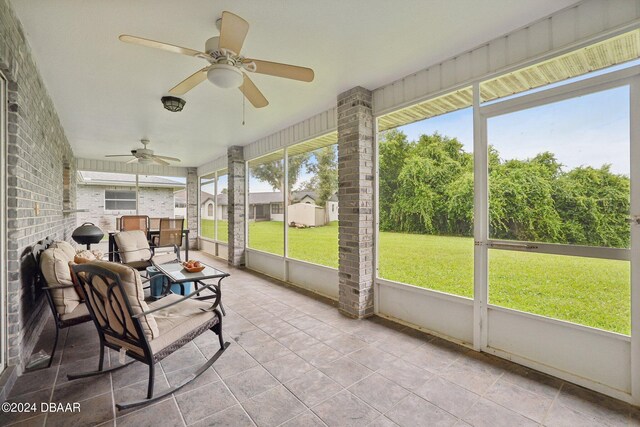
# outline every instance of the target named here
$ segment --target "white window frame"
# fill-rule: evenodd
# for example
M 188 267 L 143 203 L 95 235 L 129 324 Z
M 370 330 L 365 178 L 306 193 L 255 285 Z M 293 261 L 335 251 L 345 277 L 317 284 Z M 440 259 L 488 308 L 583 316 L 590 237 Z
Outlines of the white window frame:
M 227 245 L 228 242 L 220 240 L 218 234 L 218 221 L 223 220 L 218 217 L 218 208 L 217 203 L 218 189 L 219 185 L 218 181 L 220 177 L 227 176 L 227 190 L 228 188 L 228 170 L 225 168 L 198 177 L 198 184 L 199 190 L 198 195 L 202 190 L 202 179 L 212 179 L 213 187 L 213 210 L 214 232 L 213 238 L 202 235 L 201 223 L 202 219 L 201 205 L 202 201 L 198 200 L 198 238 L 217 244 Z
M 630 283 L 632 292 L 631 305 L 631 330 L 639 331 L 640 323 L 635 317 L 640 303 L 635 276 L 640 263 L 631 256 L 631 249 L 588 246 L 579 245 L 493 239 L 489 238 L 489 223 L 488 174 L 487 165 L 488 147 L 487 122 L 490 118 L 554 103 L 619 87 L 629 86 L 631 108 L 630 113 L 631 207 L 631 213 L 640 214 L 640 189 L 636 182 L 638 171 L 634 171 L 634 165 L 640 164 L 640 139 L 636 129 L 638 118 L 634 111 L 634 93 L 638 91 L 640 75 L 640 65 L 624 69 L 513 98 L 509 98 L 502 101 L 478 107 L 479 94 L 478 85 L 474 86 L 474 106 L 479 108 L 474 110 L 474 166 L 477 185 L 476 189 L 475 224 L 474 238 L 476 242 L 475 253 L 475 274 L 474 278 L 476 298 L 474 348 L 484 350 L 488 348 L 486 327 L 489 308 L 511 312 L 519 311 L 489 303 L 488 284 L 488 257 L 489 249 L 523 251 L 533 253 L 551 254 L 617 260 L 631 261 L 632 278 Z M 575 323 L 576 328 L 584 328 L 600 333 L 628 340 L 630 336 Z M 637 243 L 640 236 L 638 226 L 634 224 L 631 228 L 631 240 Z M 554 322 L 575 325 L 570 322 L 526 312 L 521 312 L 528 315 L 539 316 Z M 635 344 L 640 351 L 640 342 Z
M 218 222 L 222 219 L 218 217 L 218 210 L 217 201 L 219 189 L 218 190 L 219 184 L 218 180 L 223 176 L 227 175 L 227 197 L 228 195 L 228 170 L 222 169 L 215 172 L 214 195 L 214 231 L 215 241 L 225 245 L 229 242 L 225 241 L 221 241 L 219 237 L 218 228 Z
M 214 193 L 215 193 L 216 177 L 217 172 L 207 173 L 208 174 L 198 176 L 198 210 L 197 208 L 198 216 L 198 238 L 211 242 L 215 242 L 216 231 L 215 228 L 215 216 L 216 212 L 215 199 L 215 195 L 214 196 L 214 238 L 207 237 L 202 235 L 202 228 L 201 224 L 202 220 L 202 201 L 200 197 L 202 190 L 202 179 L 213 179 L 214 189 Z
M 479 107 L 480 131 L 480 145 L 475 147 L 484 154 L 488 150 L 487 121 L 491 118 L 546 105 L 615 88 L 633 85 L 635 76 L 640 74 L 640 65 L 616 72 L 595 77 L 506 100 L 488 105 Z M 476 209 L 476 215 L 484 219 L 480 226 L 487 229 L 487 236 L 476 234 L 476 240 L 484 241 L 489 248 L 503 250 L 523 250 L 528 252 L 599 258 L 618 260 L 630 260 L 630 249 L 563 244 L 523 241 L 514 241 L 498 239 L 491 239 L 488 234 L 488 220 L 489 216 L 488 195 L 488 173 L 484 170 L 485 158 L 484 162 L 478 165 L 482 170 L 477 171 L 481 179 L 483 202 Z
M 616 340 L 630 343 L 631 399 L 636 402 L 640 402 L 640 321 L 638 313 L 640 309 L 640 260 L 637 254 L 640 238 L 640 224 L 636 221 L 640 216 L 640 139 L 640 87 L 640 65 L 624 69 L 513 98 L 483 106 L 479 105 L 479 84 L 474 84 L 474 172 L 476 179 L 474 239 L 476 243 L 475 249 L 474 300 L 474 349 L 499 354 L 499 350 L 493 350 L 488 340 L 488 310 L 515 314 L 610 338 Z M 487 120 L 493 117 L 624 86 L 629 86 L 630 115 L 630 190 L 631 248 L 615 248 L 519 241 L 515 242 L 489 238 L 488 161 L 488 150 Z M 508 250 L 520 250 L 533 253 L 542 253 L 630 261 L 630 287 L 631 331 L 630 336 L 550 317 L 494 305 L 488 303 L 488 259 L 489 249 Z M 601 389 L 601 391 L 611 394 L 611 390 Z M 591 384 L 596 390 L 600 386 Z
M 104 211 L 107 212 L 131 211 L 136 210 L 137 212 L 138 206 L 138 191 L 134 190 L 115 190 L 105 189 L 103 194 L 104 200 Z M 107 201 L 135 201 L 135 207 L 132 209 L 107 209 Z M 107 198 L 107 191 L 122 192 L 120 193 L 129 192 L 134 194 L 134 199 L 113 199 Z

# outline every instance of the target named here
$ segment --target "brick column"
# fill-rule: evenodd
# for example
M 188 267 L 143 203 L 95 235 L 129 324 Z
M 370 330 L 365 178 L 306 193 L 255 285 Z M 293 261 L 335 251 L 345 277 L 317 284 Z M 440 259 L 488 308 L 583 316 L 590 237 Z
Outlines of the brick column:
M 373 259 L 374 255 L 373 244 L 374 227 L 373 214 L 373 151 L 374 137 L 373 133 L 372 92 L 359 86 L 338 95 L 338 164 L 339 186 L 338 194 L 339 202 L 339 310 L 350 317 L 363 318 L 373 314 Z
M 233 146 L 228 148 L 228 264 L 237 267 L 244 267 L 245 263 L 245 187 L 246 171 L 242 146 Z
M 198 249 L 198 197 L 199 185 L 197 172 L 197 168 L 192 167 L 187 170 L 186 192 L 187 196 L 187 210 L 186 214 L 187 224 L 189 231 L 189 236 L 188 245 L 189 249 Z

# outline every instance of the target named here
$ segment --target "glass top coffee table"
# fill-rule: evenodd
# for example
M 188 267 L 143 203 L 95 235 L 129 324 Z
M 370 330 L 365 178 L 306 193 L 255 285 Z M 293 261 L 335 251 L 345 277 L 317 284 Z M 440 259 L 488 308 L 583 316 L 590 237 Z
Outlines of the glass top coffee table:
M 155 268 L 169 279 L 169 285 L 189 282 L 193 282 L 196 290 L 195 292 L 199 300 L 206 300 L 215 298 L 216 300 L 213 305 L 214 310 L 219 304 L 224 315 L 226 315 L 224 308 L 221 304 L 221 280 L 231 275 L 201 262 L 205 268 L 201 271 L 196 273 L 191 273 L 184 269 L 181 263 L 177 260 L 172 262 L 161 264 L 153 263 Z M 199 284 L 212 290 L 213 295 L 200 296 L 198 289 Z M 207 284 L 203 282 L 210 279 L 218 279 L 217 284 Z

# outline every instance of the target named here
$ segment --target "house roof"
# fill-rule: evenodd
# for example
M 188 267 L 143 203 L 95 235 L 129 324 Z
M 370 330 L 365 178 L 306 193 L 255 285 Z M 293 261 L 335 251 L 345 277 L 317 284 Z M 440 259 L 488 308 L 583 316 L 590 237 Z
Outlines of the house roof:
M 283 196 L 281 192 L 257 192 L 253 193 L 249 192 L 249 204 L 265 204 L 283 202 Z
M 136 186 L 136 177 L 132 174 L 125 174 L 85 171 L 78 171 L 78 184 L 81 185 Z M 186 183 L 166 177 L 156 176 L 138 175 L 138 185 L 146 187 L 184 188 Z

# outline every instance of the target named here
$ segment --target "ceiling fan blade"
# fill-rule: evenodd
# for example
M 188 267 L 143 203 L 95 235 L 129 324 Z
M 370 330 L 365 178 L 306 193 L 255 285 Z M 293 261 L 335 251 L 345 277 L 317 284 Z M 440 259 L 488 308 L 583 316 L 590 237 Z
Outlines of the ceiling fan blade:
M 261 108 L 266 107 L 269 103 L 262 93 L 260 91 L 248 76 L 249 75 L 244 74 L 244 79 L 243 83 L 239 88 L 244 95 L 251 103 L 255 108 Z
M 253 59 L 247 59 L 243 62 L 254 62 L 256 66 L 256 73 L 264 74 L 291 79 L 307 82 L 313 81 L 314 77 L 314 71 L 309 68 L 273 62 Z
M 249 23 L 242 18 L 230 12 L 224 11 L 222 14 L 222 18 L 220 30 L 219 47 L 221 49 L 225 49 L 230 50 L 239 55 L 249 28 Z
M 123 34 L 119 36 L 119 39 L 124 42 L 141 45 L 143 46 L 160 49 L 171 52 L 195 57 L 202 55 L 207 55 L 202 52 L 195 50 L 161 42 L 153 40 L 140 37 Z
M 181 162 L 181 160 L 177 158 L 171 157 L 166 156 L 154 155 L 155 158 L 157 158 L 170 161 Z
M 104 157 L 129 157 L 133 156 L 130 154 L 126 154 L 128 155 L 107 155 Z
M 126 164 L 129 164 L 134 163 L 138 161 L 138 158 L 134 157 L 134 158 L 126 162 Z
M 206 80 L 207 76 L 207 72 L 209 67 L 206 67 L 197 71 L 193 74 L 168 91 L 174 95 L 183 95 L 205 80 Z
M 168 166 L 170 165 L 170 163 L 163 160 L 159 158 L 157 157 L 159 156 L 153 156 L 152 159 L 155 162 L 161 165 Z

